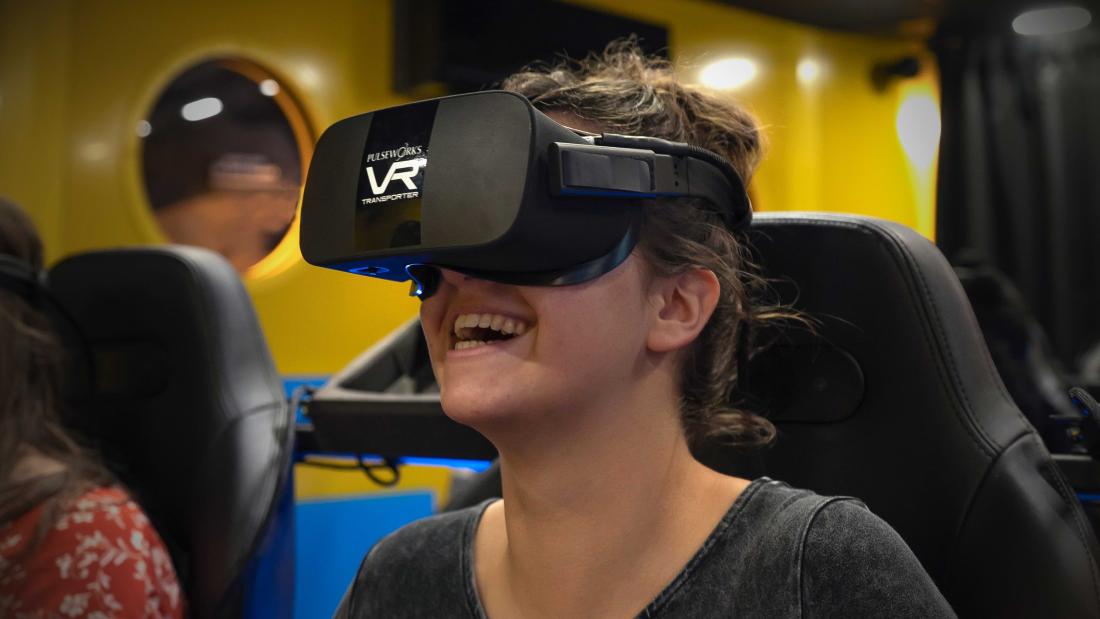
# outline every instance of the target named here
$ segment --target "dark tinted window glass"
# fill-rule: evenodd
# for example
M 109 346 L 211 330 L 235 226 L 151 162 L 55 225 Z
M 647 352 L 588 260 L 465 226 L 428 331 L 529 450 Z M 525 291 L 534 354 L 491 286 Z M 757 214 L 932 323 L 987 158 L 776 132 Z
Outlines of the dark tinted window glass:
M 138 124 L 137 132 L 142 141 L 142 156 L 145 188 L 157 221 L 171 242 L 207 247 L 221 253 L 242 273 L 266 256 L 284 236 L 294 216 L 302 177 L 302 157 L 299 146 L 304 124 L 295 106 L 275 79 L 256 66 L 237 60 L 217 60 L 200 63 L 181 74 L 164 90 L 147 119 Z

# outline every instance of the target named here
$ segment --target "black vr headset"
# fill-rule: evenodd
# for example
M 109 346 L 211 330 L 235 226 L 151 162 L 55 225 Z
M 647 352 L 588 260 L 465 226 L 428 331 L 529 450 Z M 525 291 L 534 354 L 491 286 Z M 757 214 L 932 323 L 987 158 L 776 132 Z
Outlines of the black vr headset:
M 6 290 L 14 293 L 33 305 L 38 306 L 42 303 L 46 287 L 46 277 L 45 272 L 34 269 L 31 265 L 24 261 L 8 254 L 0 254 L 0 290 Z
M 300 240 L 303 257 L 311 264 L 399 282 L 413 280 L 413 295 L 424 298 L 435 292 L 441 267 L 500 283 L 551 286 L 581 283 L 609 272 L 627 258 L 638 238 L 644 198 L 687 197 L 702 199 L 733 230 L 743 229 L 751 221 L 751 206 L 742 181 L 731 165 L 713 151 L 656 138 L 608 134 L 584 135 L 552 120 L 517 93 L 489 91 L 423 101 L 359 115 L 338 122 L 324 132 L 315 149 L 304 190 Z

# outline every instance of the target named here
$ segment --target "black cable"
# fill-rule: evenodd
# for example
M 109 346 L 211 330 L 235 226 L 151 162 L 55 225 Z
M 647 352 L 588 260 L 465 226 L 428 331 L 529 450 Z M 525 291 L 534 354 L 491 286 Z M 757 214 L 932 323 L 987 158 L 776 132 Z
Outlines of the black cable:
M 367 465 L 364 461 L 363 456 L 357 453 L 357 462 L 364 473 L 370 480 L 379 485 L 385 487 L 392 487 L 398 484 L 400 480 L 399 461 L 393 458 L 383 457 L 383 464 Z M 376 469 L 388 469 L 391 473 L 390 479 L 384 479 L 377 477 Z
M 357 454 L 354 463 L 346 463 L 328 462 L 313 460 L 308 456 L 301 458 L 299 464 L 328 469 L 349 471 L 356 470 L 362 471 L 373 483 L 383 487 L 392 487 L 400 483 L 400 460 L 395 458 L 384 457 L 381 464 L 368 464 L 362 454 Z M 391 474 L 386 478 L 378 476 L 378 470 L 388 470 Z
M 392 487 L 398 484 L 400 480 L 399 459 L 385 456 L 381 464 L 367 464 L 362 454 L 356 454 L 354 464 L 349 464 L 311 460 L 308 456 L 300 457 L 299 464 L 335 470 L 360 470 L 374 483 L 383 487 Z M 308 404 L 313 395 L 318 389 L 314 386 L 303 384 L 295 388 L 290 397 L 290 407 L 296 414 L 299 409 L 308 417 Z M 380 477 L 377 472 L 379 469 L 391 471 L 388 478 Z

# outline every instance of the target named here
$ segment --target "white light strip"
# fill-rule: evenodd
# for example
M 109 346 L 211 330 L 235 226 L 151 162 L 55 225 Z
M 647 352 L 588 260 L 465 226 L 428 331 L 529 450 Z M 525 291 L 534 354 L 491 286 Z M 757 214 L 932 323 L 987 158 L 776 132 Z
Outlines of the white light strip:
M 1038 9 L 1025 12 L 1016 17 L 1012 24 L 1014 31 L 1019 34 L 1027 36 L 1046 36 L 1067 33 L 1084 28 L 1090 23 L 1092 18 L 1091 14 L 1087 9 L 1077 6 L 1062 6 Z
M 220 99 L 213 97 L 208 97 L 185 104 L 181 109 L 181 114 L 183 118 L 189 121 L 200 121 L 218 115 L 223 109 L 223 104 Z
M 931 169 L 938 147 L 941 129 L 941 123 L 939 107 L 935 99 L 928 94 L 914 93 L 905 97 L 898 109 L 896 120 L 896 130 L 904 151 L 914 166 L 923 171 Z

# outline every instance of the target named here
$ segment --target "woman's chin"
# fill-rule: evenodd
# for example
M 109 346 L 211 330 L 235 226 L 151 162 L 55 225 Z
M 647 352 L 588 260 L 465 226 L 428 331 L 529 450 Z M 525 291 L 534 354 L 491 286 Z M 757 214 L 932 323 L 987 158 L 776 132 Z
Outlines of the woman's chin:
M 491 389 L 475 389 L 462 388 L 453 391 L 445 389 L 441 394 L 442 407 L 447 416 L 455 422 L 468 426 L 485 434 L 490 433 L 493 428 L 508 426 L 521 421 L 520 417 L 528 417 L 524 412 L 524 407 L 511 394 L 493 393 Z

